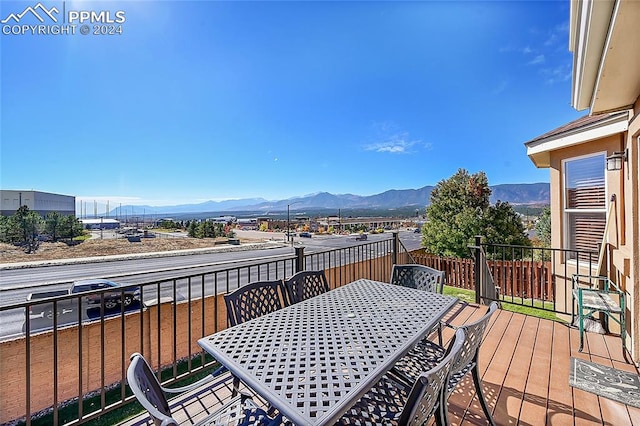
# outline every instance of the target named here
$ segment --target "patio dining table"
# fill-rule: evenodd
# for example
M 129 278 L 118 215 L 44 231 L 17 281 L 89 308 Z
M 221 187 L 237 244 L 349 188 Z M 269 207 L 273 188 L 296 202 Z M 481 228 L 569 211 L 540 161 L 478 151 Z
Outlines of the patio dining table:
M 230 370 L 237 377 L 276 408 L 295 425 L 325 425 L 334 423 L 416 343 L 426 335 L 457 302 L 457 298 L 366 279 L 361 279 L 315 297 L 200 339 L 198 344 Z

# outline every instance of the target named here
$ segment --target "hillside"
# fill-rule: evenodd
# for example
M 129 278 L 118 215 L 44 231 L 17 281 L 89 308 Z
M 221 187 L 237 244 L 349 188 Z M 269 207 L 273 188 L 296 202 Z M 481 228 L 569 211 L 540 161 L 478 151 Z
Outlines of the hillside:
M 252 212 L 278 212 L 286 211 L 288 206 L 295 211 L 310 209 L 384 209 L 412 208 L 421 209 L 429 204 L 430 196 L 433 186 L 425 186 L 419 189 L 389 190 L 382 193 L 368 196 L 362 196 L 351 194 L 333 194 L 326 192 L 322 192 L 306 196 L 274 201 L 268 201 L 259 198 L 231 200 L 219 202 L 212 201 L 196 204 L 157 207 L 151 206 L 124 206 L 109 213 L 114 216 L 121 216 L 120 212 L 125 211 L 129 215 L 165 215 L 169 216 L 187 213 L 251 211 Z M 494 203 L 499 200 L 513 204 L 549 204 L 550 196 L 549 183 L 534 183 L 532 184 L 504 184 L 491 186 L 492 192 L 490 200 Z

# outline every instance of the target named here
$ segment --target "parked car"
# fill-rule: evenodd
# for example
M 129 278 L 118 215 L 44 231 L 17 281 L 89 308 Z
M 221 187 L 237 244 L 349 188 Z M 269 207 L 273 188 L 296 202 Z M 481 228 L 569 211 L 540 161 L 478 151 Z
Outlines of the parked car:
M 82 298 L 82 305 L 87 309 L 92 307 L 99 306 L 102 300 L 102 294 L 98 290 L 112 289 L 104 292 L 104 308 L 108 310 L 113 309 L 122 304 L 126 307 L 130 306 L 135 301 L 140 301 L 140 289 L 136 287 L 129 288 L 122 290 L 122 284 L 117 283 L 106 279 L 91 279 L 87 280 L 74 281 L 69 289 L 32 293 L 27 296 L 27 301 L 32 301 L 66 295 L 97 291 Z M 51 318 L 53 315 L 51 304 L 44 303 L 42 304 L 34 305 L 30 307 L 30 315 L 36 316 L 41 315 Z M 62 300 L 57 303 L 57 310 L 58 314 L 72 312 L 77 306 L 77 300 L 73 298 Z
M 310 238 L 312 237 L 312 234 L 308 232 L 302 232 L 298 235 L 301 237 Z

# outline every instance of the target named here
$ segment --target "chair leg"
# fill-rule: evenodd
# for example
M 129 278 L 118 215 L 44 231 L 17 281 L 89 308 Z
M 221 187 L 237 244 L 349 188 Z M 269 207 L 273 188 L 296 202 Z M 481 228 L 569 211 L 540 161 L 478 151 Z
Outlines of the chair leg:
M 489 410 L 489 408 L 485 399 L 483 393 L 480 381 L 477 364 L 471 369 L 471 371 L 476 390 L 481 406 L 490 425 L 495 426 L 495 423 Z
M 233 387 L 232 393 L 232 397 L 238 396 L 240 384 L 240 380 L 238 377 L 234 376 L 233 375 L 233 380 L 232 389 Z
M 622 349 L 624 355 L 626 360 L 626 305 L 624 296 L 620 296 L 620 300 L 621 311 L 620 316 L 620 327 L 621 331 Z
M 581 308 L 579 308 L 578 318 L 579 320 L 579 348 L 579 352 L 582 352 L 583 348 L 584 334 L 584 321 L 583 316 L 581 310 Z
M 440 321 L 438 324 L 438 331 L 437 329 L 438 335 L 438 342 L 439 346 L 443 346 L 442 328 L 442 324 Z
M 439 422 L 441 426 L 449 426 L 450 424 L 448 414 L 448 399 L 449 395 L 447 392 L 447 388 L 448 384 L 445 382 L 441 393 L 438 413 L 440 420 Z
M 444 426 L 441 414 L 441 403 L 438 404 L 438 409 L 436 410 L 434 414 L 435 422 L 436 426 Z

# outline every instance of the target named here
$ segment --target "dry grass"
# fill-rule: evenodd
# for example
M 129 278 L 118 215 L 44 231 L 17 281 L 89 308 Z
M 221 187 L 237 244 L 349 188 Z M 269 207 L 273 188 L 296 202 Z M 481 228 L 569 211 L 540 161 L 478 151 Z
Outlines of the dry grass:
M 35 253 L 27 254 L 19 247 L 7 244 L 0 243 L 0 263 L 9 263 L 85 257 L 167 251 L 212 247 L 218 243 L 226 242 L 226 240 L 186 238 L 153 238 L 141 239 L 141 242 L 131 243 L 126 239 L 89 239 L 73 247 L 61 242 L 54 243 L 42 242 Z

